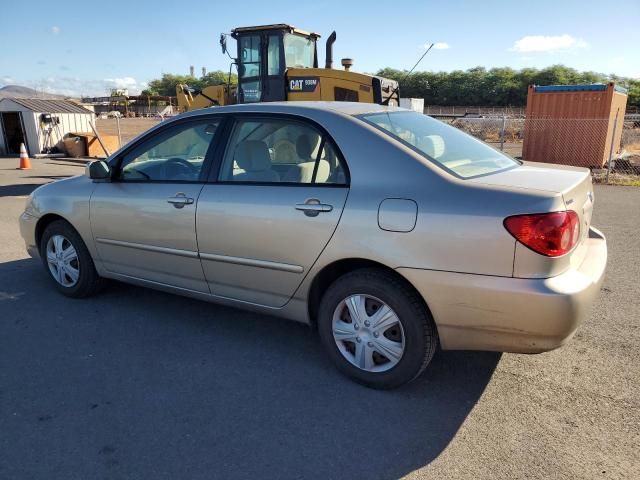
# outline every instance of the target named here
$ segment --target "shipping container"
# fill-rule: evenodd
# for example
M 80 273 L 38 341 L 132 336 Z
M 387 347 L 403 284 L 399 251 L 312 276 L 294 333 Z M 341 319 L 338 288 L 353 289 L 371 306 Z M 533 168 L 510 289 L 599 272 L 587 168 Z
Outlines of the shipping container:
M 419 113 L 424 113 L 424 98 L 400 98 L 400 107 L 408 109 L 415 111 Z
M 607 164 L 610 154 L 619 154 L 627 97 L 627 90 L 612 83 L 608 84 L 529 86 L 524 131 L 523 160 L 562 164 L 595 168 L 602 168 Z

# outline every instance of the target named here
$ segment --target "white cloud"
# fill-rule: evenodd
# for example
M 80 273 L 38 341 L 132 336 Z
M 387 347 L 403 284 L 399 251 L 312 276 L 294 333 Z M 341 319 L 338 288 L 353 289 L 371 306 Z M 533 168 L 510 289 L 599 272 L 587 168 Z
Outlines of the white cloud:
M 13 78 L 12 78 L 8 76 L 4 76 L 0 77 L 0 84 L 10 84 L 14 83 Z
M 512 51 L 525 53 L 534 52 L 546 52 L 562 50 L 589 48 L 588 43 L 582 39 L 576 38 L 568 34 L 563 35 L 553 36 L 535 35 L 525 36 L 515 42 L 513 46 L 508 50 Z
M 137 88 L 137 82 L 135 78 L 131 77 L 124 77 L 122 78 L 103 79 L 107 85 L 111 85 L 115 88 L 121 89 L 128 88 Z
M 55 34 L 53 35 L 57 35 L 61 32 L 61 28 L 59 26 L 55 26 L 55 25 L 51 27 L 51 33 Z

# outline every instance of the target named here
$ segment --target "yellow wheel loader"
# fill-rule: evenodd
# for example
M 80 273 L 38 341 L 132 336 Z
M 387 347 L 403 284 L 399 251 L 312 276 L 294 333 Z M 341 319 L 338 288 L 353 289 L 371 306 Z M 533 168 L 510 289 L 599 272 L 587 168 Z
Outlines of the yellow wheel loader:
M 183 112 L 195 109 L 228 104 L 279 101 L 347 101 L 399 105 L 399 90 L 397 81 L 350 71 L 353 61 L 347 58 L 341 60 L 344 70 L 333 69 L 332 47 L 336 39 L 335 31 L 330 35 L 326 43 L 325 68 L 318 68 L 317 40 L 321 37 L 316 33 L 305 32 L 287 24 L 276 24 L 261 26 L 235 28 L 231 33 L 237 44 L 237 57 L 232 60 L 238 71 L 238 87 L 229 84 L 207 87 L 198 91 L 185 85 L 177 85 L 176 90 L 179 111 Z M 226 35 L 222 34 L 220 40 L 223 52 L 227 54 Z

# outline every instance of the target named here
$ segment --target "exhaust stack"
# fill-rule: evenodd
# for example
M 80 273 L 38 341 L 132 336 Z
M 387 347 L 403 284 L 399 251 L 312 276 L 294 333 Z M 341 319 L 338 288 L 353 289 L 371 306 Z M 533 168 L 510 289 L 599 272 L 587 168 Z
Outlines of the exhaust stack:
M 327 69 L 331 69 L 333 61 L 333 43 L 336 41 L 337 35 L 334 30 L 327 39 L 326 44 L 325 67 Z

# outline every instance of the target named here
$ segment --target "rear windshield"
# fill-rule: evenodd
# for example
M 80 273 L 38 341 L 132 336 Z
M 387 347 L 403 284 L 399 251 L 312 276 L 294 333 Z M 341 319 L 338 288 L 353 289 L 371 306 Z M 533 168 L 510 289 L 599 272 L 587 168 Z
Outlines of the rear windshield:
M 465 133 L 444 123 L 422 114 L 410 111 L 396 111 L 358 115 L 359 118 L 371 124 L 420 153 L 432 162 L 457 176 L 465 179 L 493 173 L 518 166 L 518 162 Z

